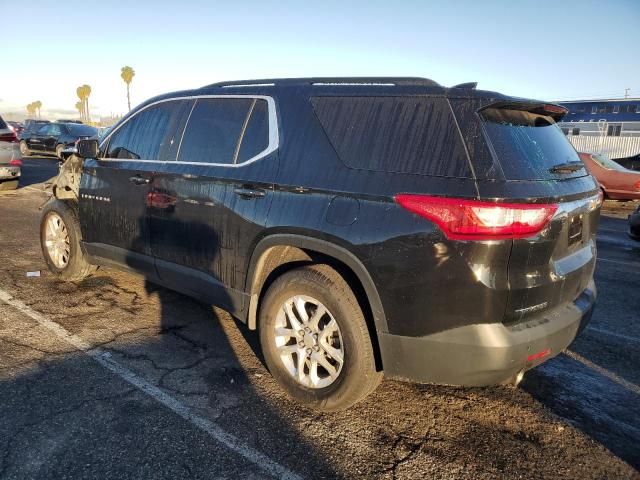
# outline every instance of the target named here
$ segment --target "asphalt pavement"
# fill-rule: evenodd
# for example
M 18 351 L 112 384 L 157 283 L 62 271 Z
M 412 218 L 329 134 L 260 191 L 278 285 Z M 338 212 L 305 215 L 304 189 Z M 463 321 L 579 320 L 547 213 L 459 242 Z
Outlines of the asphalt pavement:
M 129 478 L 133 479 L 218 478 L 431 478 L 458 479 L 519 478 L 615 479 L 640 478 L 640 313 L 640 243 L 626 237 L 624 216 L 631 206 L 607 202 L 598 236 L 599 258 L 595 274 L 600 297 L 591 324 L 566 352 L 528 373 L 520 387 L 462 388 L 408 384 L 386 380 L 370 397 L 346 412 L 325 415 L 308 411 L 289 400 L 268 374 L 260 359 L 257 336 L 223 312 L 147 282 L 142 277 L 102 268 L 92 277 L 76 284 L 56 281 L 45 269 L 38 240 L 39 208 L 46 198 L 43 182 L 57 174 L 55 159 L 26 159 L 20 189 L 0 196 L 0 479 L 27 478 Z M 42 272 L 40 277 L 27 276 L 27 272 Z

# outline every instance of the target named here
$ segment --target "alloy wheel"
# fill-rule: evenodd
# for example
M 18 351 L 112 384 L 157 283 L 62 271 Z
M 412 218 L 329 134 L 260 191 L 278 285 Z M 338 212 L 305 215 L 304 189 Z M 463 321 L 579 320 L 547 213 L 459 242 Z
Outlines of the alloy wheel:
M 287 299 L 278 311 L 275 322 L 274 335 L 275 343 L 282 362 L 289 374 L 300 384 L 306 387 L 316 389 L 328 387 L 338 379 L 344 363 L 344 345 L 339 326 L 332 314 L 322 303 L 311 297 L 303 295 L 298 295 Z
M 66 267 L 70 258 L 70 240 L 68 231 L 64 222 L 60 216 L 53 211 L 47 218 L 45 229 L 45 245 L 50 258 L 57 268 L 62 269 Z

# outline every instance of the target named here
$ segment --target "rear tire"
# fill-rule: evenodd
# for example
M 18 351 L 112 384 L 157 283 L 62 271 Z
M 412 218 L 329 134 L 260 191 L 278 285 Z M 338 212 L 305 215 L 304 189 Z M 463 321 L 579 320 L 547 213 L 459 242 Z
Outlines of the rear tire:
M 31 152 L 28 147 L 26 141 L 22 140 L 21 140 L 19 146 L 20 144 L 20 151 L 22 156 L 27 156 L 31 155 Z
M 81 234 L 77 210 L 77 204 L 70 202 L 64 202 L 53 198 L 43 207 L 40 231 L 41 246 L 44 258 L 50 271 L 61 280 L 70 281 L 79 281 L 87 277 L 96 271 L 97 267 L 89 263 L 81 247 Z
M 3 181 L 0 181 L 0 191 L 4 191 L 13 190 L 17 189 L 19 184 L 19 180 L 7 180 Z
M 263 353 L 269 370 L 276 380 L 290 396 L 306 407 L 321 411 L 338 411 L 346 409 L 364 398 L 376 388 L 384 375 L 376 370 L 373 348 L 364 315 L 354 294 L 342 276 L 329 266 L 320 264 L 301 267 L 282 274 L 268 289 L 261 304 L 259 316 L 260 339 Z

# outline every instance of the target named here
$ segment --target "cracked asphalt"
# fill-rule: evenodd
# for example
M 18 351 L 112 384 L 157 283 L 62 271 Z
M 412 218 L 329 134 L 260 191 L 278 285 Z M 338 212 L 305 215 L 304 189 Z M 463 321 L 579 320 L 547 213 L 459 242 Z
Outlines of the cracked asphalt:
M 624 235 L 625 205 L 612 204 L 602 218 L 596 279 L 600 297 L 591 325 L 567 352 L 528 373 L 520 387 L 464 388 L 408 384 L 387 380 L 365 401 L 344 413 L 318 414 L 295 405 L 277 386 L 261 363 L 257 336 L 226 313 L 149 283 L 144 278 L 104 268 L 87 280 L 75 284 L 59 282 L 47 273 L 38 244 L 39 207 L 46 199 L 42 182 L 55 173 L 55 160 L 26 159 L 21 189 L 0 196 L 0 288 L 16 301 L 0 303 L 0 479 L 37 478 L 245 478 L 254 479 L 274 477 L 264 459 L 301 478 L 439 478 L 446 479 L 531 478 L 604 479 L 640 478 L 640 297 L 640 243 L 634 243 Z M 41 277 L 26 277 L 27 271 L 42 271 Z M 77 347 L 79 343 L 89 345 L 88 353 Z M 105 368 L 109 361 L 122 370 Z

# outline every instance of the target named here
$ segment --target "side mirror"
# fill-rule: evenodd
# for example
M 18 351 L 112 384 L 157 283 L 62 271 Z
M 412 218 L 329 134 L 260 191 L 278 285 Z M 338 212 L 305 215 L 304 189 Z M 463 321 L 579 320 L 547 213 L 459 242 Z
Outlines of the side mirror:
M 82 139 L 78 141 L 76 147 L 77 151 L 77 155 L 82 158 L 97 158 L 99 152 L 99 148 L 98 141 L 94 139 Z

